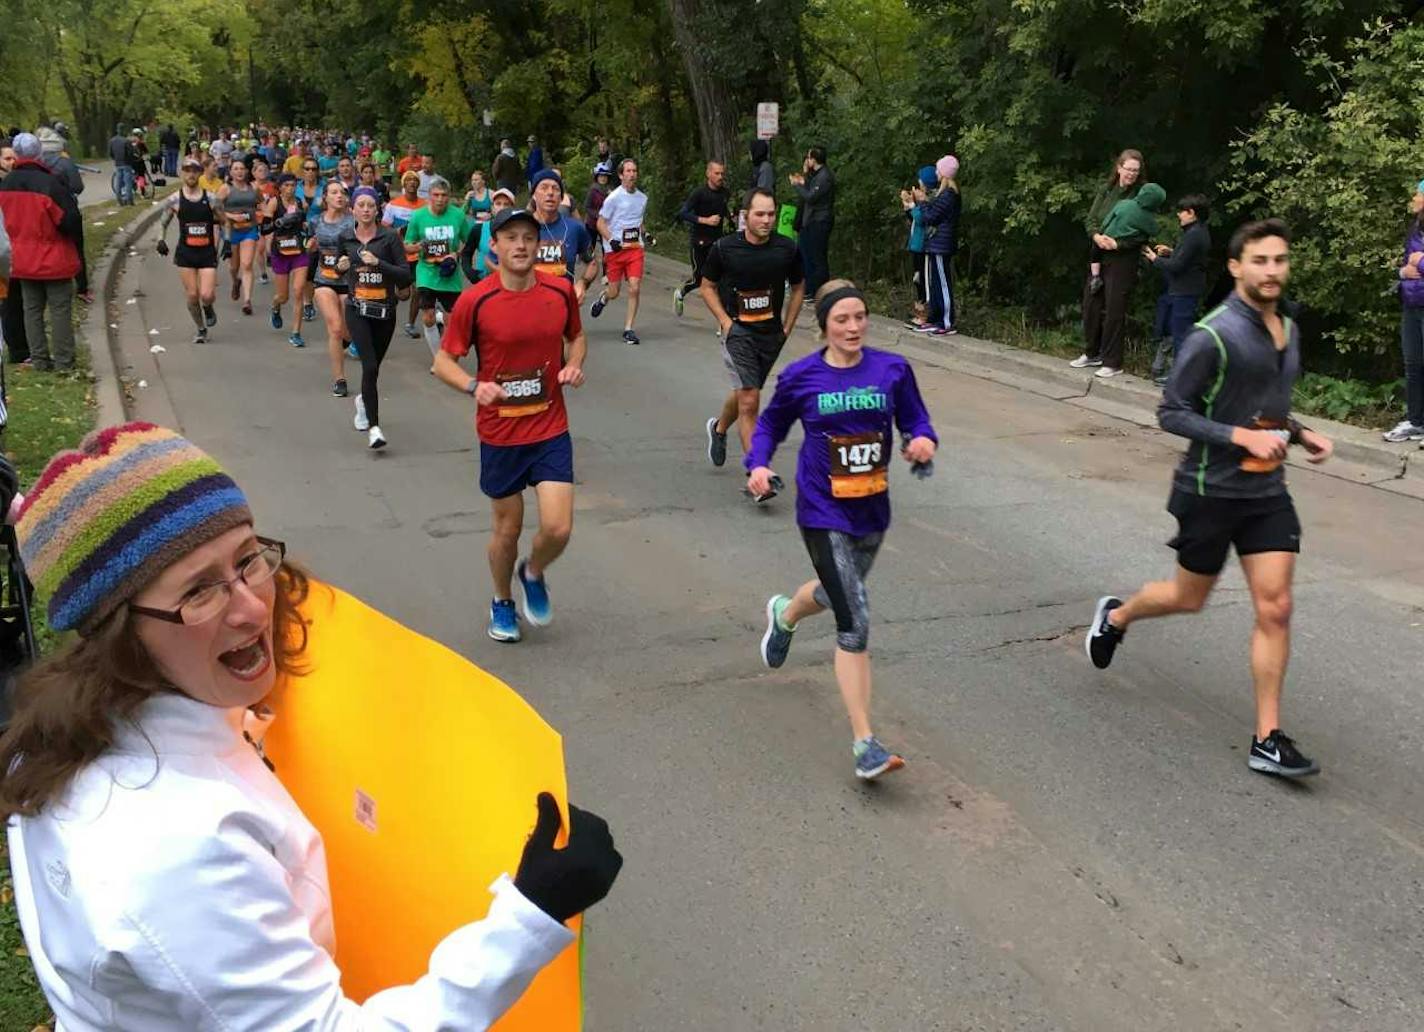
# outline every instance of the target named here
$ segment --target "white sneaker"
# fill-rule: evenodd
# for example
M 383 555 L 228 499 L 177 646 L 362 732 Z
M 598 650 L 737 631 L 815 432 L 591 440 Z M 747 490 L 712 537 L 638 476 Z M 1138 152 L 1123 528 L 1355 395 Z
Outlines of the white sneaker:
M 1098 378 L 1102 378 L 1107 379 L 1121 374 L 1125 371 L 1120 368 L 1104 367 L 1098 369 L 1094 375 Z
M 371 428 L 366 412 L 362 396 L 358 393 L 355 397 L 355 407 L 354 428 L 358 431 L 365 431 Z
M 1416 426 L 1406 419 L 1402 421 L 1393 428 L 1381 435 L 1386 442 L 1395 443 L 1424 440 L 1424 427 Z
M 387 445 L 387 441 L 379 426 L 370 426 L 368 436 L 368 447 L 371 449 L 379 449 L 383 448 Z
M 1084 368 L 1102 366 L 1101 360 L 1091 358 L 1085 354 L 1081 354 L 1077 359 L 1070 361 L 1069 365 L 1073 368 Z

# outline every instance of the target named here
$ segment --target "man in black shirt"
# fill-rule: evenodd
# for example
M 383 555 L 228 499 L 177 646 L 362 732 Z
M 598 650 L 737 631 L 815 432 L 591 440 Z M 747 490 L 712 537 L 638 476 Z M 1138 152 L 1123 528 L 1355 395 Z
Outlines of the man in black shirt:
M 708 457 L 714 466 L 722 466 L 726 459 L 726 435 L 733 422 L 737 424 L 744 452 L 750 449 L 751 437 L 759 412 L 760 392 L 797 319 L 804 295 L 802 255 L 794 241 L 775 232 L 777 209 L 771 192 L 755 189 L 747 197 L 747 224 L 745 232 L 719 238 L 710 248 L 702 268 L 701 295 L 721 328 L 723 358 L 733 386 L 718 415 L 707 419 Z M 773 495 L 757 498 L 760 503 Z M 786 285 L 792 286 L 787 299 Z
M 714 243 L 722 236 L 724 223 L 730 219 L 725 188 L 725 164 L 714 159 L 708 162 L 706 168 L 706 183 L 694 189 L 688 197 L 679 213 L 679 219 L 690 226 L 692 277 L 674 291 L 675 313 L 680 317 L 683 313 L 685 296 L 698 287 L 701 282 L 704 262 Z

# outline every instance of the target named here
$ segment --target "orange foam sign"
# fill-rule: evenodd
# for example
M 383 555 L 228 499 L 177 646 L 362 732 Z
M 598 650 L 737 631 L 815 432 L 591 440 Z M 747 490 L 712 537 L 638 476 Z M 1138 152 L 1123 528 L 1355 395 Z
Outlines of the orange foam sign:
M 487 887 L 502 873 L 514 874 L 536 817 L 536 797 L 541 790 L 555 794 L 567 820 L 567 795 L 561 737 L 513 690 L 453 651 L 401 625 L 340 590 L 314 583 L 303 613 L 310 621 L 305 675 L 280 677 L 269 702 L 276 714 L 263 742 L 278 777 L 322 835 L 327 855 L 340 970 L 345 994 L 359 1002 L 385 988 L 414 982 L 427 972 L 431 950 L 452 930 L 485 916 L 492 900 Z M 574 944 L 540 973 L 514 1007 L 494 1027 L 500 1032 L 577 1032 L 581 1027 L 580 944 Z

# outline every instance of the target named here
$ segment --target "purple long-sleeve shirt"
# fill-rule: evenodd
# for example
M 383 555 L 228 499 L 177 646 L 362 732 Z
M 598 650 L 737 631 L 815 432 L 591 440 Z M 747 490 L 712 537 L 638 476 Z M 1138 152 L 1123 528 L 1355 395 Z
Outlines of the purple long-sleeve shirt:
M 800 527 L 835 530 L 858 536 L 885 531 L 891 522 L 888 483 L 882 475 L 899 450 L 894 431 L 938 441 L 909 362 L 900 355 L 864 347 L 858 365 L 843 369 L 827 364 L 824 349 L 792 363 L 779 374 L 773 398 L 759 417 L 744 464 L 748 470 L 769 465 L 776 449 L 799 419 L 805 434 L 797 462 L 797 522 Z

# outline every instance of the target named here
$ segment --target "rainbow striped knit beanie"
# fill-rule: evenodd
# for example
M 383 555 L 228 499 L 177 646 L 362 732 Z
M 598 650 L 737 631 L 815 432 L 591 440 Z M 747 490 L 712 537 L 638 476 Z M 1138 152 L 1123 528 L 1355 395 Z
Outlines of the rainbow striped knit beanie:
M 172 563 L 234 527 L 254 522 L 246 498 L 236 484 L 209 455 L 173 431 L 149 423 L 135 422 L 94 431 L 76 449 L 54 455 L 23 503 L 16 529 L 21 556 L 39 597 L 46 604 L 49 625 L 56 630 L 76 629 L 88 636 L 119 606 L 139 593 Z

